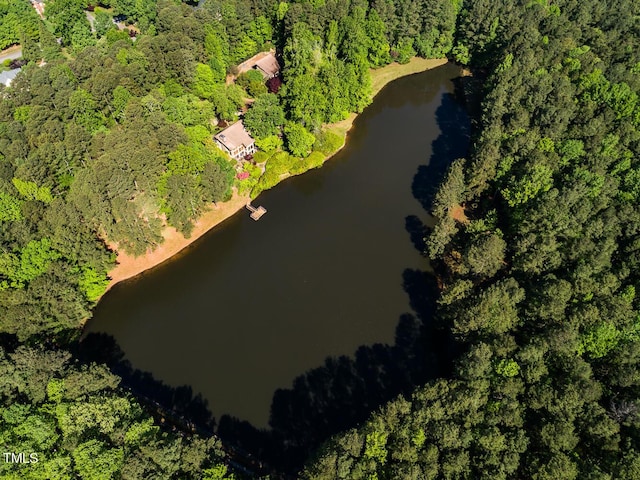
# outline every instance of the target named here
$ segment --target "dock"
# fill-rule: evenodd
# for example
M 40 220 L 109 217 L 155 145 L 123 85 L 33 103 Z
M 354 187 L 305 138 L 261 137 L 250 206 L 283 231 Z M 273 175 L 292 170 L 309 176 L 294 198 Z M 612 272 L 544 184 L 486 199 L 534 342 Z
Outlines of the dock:
M 250 217 L 254 220 L 256 221 L 260 219 L 267 211 L 264 207 L 260 206 L 256 208 L 251 205 L 251 201 L 246 204 L 246 208 L 251 212 Z

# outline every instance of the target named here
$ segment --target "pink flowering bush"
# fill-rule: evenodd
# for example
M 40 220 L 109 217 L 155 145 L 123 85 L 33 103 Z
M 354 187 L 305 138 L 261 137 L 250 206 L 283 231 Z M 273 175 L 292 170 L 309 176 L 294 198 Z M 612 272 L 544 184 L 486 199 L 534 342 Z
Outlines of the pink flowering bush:
M 236 175 L 236 178 L 239 180 L 244 180 L 248 178 L 249 178 L 250 174 L 246 171 L 242 171 Z

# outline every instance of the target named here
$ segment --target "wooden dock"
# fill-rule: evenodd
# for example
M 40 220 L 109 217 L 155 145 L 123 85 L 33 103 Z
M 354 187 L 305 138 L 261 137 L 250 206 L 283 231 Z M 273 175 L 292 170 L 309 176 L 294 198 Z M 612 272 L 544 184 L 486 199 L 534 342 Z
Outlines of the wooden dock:
M 256 208 L 251 205 L 251 201 L 246 204 L 246 208 L 251 212 L 250 217 L 254 220 L 256 221 L 260 219 L 267 211 L 264 207 L 260 206 Z

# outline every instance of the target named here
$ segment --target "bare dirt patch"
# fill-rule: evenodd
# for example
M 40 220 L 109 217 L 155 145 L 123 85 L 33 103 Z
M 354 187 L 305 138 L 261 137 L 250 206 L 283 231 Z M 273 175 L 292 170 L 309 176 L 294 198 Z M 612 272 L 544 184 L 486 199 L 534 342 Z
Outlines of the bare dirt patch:
M 452 218 L 460 223 L 465 224 L 469 223 L 469 220 L 465 212 L 464 206 L 460 205 L 456 205 L 449 212 Z

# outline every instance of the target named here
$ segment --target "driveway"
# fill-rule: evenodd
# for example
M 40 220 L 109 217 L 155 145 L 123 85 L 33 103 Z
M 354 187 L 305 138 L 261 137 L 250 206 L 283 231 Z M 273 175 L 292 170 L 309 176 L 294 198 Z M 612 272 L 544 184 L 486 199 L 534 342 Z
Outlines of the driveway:
M 8 59 L 12 60 L 20 58 L 22 55 L 22 50 L 21 46 L 14 46 L 0 52 L 0 63 L 1 63 Z

